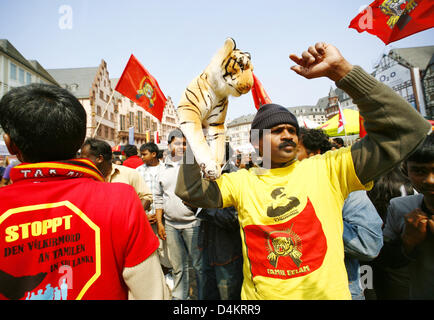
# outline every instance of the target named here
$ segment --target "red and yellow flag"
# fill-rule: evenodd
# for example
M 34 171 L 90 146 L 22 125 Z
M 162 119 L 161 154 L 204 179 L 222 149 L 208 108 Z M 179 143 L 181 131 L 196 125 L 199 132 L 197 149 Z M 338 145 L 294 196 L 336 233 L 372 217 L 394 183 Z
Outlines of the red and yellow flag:
M 380 38 L 386 45 L 390 43 L 401 39 L 421 31 L 434 27 L 434 1 L 430 0 L 377 0 L 373 2 L 355 17 L 350 23 L 349 28 L 354 28 L 360 33 L 365 31 Z
M 115 90 L 127 97 L 138 105 L 142 107 L 161 121 L 162 119 L 164 108 L 167 100 L 160 88 L 156 80 L 132 54 L 116 86 Z
M 252 94 L 256 109 L 259 109 L 262 105 L 271 103 L 271 100 L 265 91 L 261 83 L 255 75 L 254 73 L 253 75 L 254 83 L 251 89 Z

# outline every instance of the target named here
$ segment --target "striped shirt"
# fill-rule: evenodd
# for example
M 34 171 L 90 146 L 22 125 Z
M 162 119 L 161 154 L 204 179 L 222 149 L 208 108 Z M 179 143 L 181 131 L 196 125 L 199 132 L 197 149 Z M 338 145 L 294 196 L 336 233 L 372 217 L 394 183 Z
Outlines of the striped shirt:
M 159 173 L 162 168 L 164 169 L 164 164 L 160 163 L 156 166 L 149 166 L 145 164 L 142 165 L 136 168 L 136 169 L 142 177 L 149 188 L 150 188 L 152 195 L 153 200 L 151 206 L 147 211 L 148 216 L 149 215 L 154 215 L 155 213 L 155 204 L 154 206 L 155 199 L 155 195 L 158 193 L 159 189 Z

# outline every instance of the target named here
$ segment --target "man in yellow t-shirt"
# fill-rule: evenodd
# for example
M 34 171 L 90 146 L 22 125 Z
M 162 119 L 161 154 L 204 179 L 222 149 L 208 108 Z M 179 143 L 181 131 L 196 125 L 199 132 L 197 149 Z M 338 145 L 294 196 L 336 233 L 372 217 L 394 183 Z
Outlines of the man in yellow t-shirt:
M 183 164 L 179 172 L 176 194 L 185 201 L 198 207 L 223 207 L 234 206 L 239 213 L 240 229 L 243 242 L 244 276 L 242 299 L 351 299 L 344 262 L 342 206 L 349 192 L 370 188 L 373 179 L 387 171 L 404 158 L 421 143 L 431 128 L 429 123 L 425 120 L 404 100 L 391 89 L 377 81 L 359 67 L 351 65 L 333 45 L 318 43 L 302 53 L 302 58 L 295 55 L 289 56 L 297 65 L 291 68 L 297 73 L 307 78 L 328 77 L 349 94 L 358 106 L 363 117 L 368 135 L 353 146 L 339 149 L 301 162 L 296 159 L 297 152 L 299 127 L 295 116 L 285 108 L 276 104 L 263 105 L 258 111 L 252 123 L 251 142 L 262 158 L 262 164 L 258 167 L 226 174 L 214 181 L 203 179 L 198 164 Z

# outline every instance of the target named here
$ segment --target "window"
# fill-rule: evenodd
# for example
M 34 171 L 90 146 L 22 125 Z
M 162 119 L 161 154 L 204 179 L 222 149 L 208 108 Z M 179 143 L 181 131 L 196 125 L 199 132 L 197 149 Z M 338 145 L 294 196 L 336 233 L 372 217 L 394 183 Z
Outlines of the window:
M 132 127 L 134 126 L 134 114 L 133 112 L 129 112 L 129 126 Z
M 19 82 L 22 84 L 24 84 L 25 71 L 23 69 L 19 68 Z
M 97 106 L 97 112 L 96 112 L 98 116 L 101 116 L 101 107 L 99 106 Z
M 17 66 L 15 64 L 11 63 L 10 64 L 10 78 L 13 80 L 17 80 Z
M 138 131 L 139 133 L 143 132 L 143 121 L 142 112 L 140 111 L 138 111 Z
M 31 74 L 27 72 L 26 75 L 26 84 L 31 84 L 32 78 Z
M 126 130 L 126 119 L 125 115 L 122 115 L 121 113 L 120 118 L 120 128 L 121 132 L 122 130 Z

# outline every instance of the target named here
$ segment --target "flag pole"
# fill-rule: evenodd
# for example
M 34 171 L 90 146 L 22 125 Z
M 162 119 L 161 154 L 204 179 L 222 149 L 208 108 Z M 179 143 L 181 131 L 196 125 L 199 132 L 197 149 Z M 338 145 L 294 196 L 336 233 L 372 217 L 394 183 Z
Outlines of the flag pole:
M 111 102 L 115 92 L 114 88 L 112 91 L 113 91 L 107 103 L 106 104 L 105 108 L 101 116 L 100 115 L 100 120 L 99 120 L 95 129 L 93 133 L 92 138 L 95 138 L 95 136 L 98 130 L 104 116 L 108 109 L 108 107 L 110 103 Z

